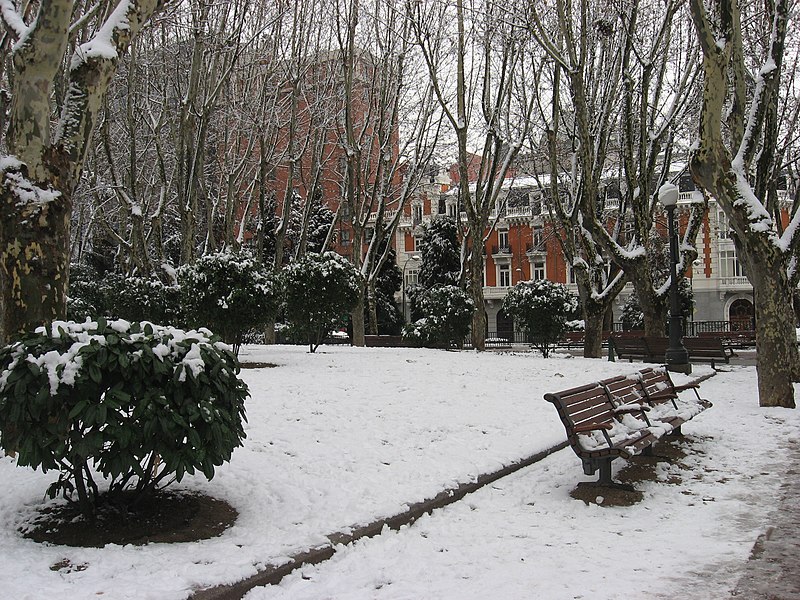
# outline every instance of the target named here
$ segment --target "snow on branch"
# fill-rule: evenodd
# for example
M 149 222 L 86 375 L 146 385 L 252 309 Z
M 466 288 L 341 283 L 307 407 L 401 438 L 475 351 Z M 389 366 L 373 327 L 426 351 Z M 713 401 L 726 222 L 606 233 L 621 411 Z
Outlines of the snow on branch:
M 27 215 L 36 209 L 54 201 L 62 195 L 59 191 L 40 187 L 25 176 L 23 163 L 13 156 L 1 156 L 0 161 L 0 183 L 11 192 L 12 197 L 16 198 L 16 207 L 22 210 L 22 214 Z
M 736 186 L 738 198 L 733 203 L 734 206 L 745 210 L 749 229 L 755 233 L 774 233 L 773 228 L 774 224 L 771 216 L 764 206 L 754 194 L 746 175 L 742 170 L 735 165 L 732 165 L 734 173 L 736 177 Z
M 18 40 L 24 40 L 30 31 L 30 27 L 26 25 L 21 15 L 16 9 L 13 0 L 0 0 L 0 16 Z
M 70 62 L 70 79 L 57 134 L 55 140 L 71 158 L 74 164 L 80 164 L 91 136 L 96 117 L 115 71 L 118 59 L 127 49 L 132 39 L 150 17 L 162 4 L 161 0 L 121 0 L 105 22 L 91 39 L 77 47 Z

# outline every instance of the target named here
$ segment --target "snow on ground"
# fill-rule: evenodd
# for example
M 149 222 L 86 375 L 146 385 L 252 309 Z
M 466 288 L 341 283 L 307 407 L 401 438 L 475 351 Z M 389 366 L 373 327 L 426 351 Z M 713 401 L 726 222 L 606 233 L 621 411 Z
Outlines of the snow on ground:
M 533 353 L 503 354 L 404 349 L 323 348 L 311 355 L 302 347 L 245 347 L 241 359 L 274 363 L 279 367 L 242 371 L 253 395 L 248 404 L 247 440 L 210 483 L 200 478 L 185 480 L 180 486 L 225 499 L 239 511 L 237 523 L 218 538 L 195 543 L 79 549 L 41 545 L 21 538 L 16 531 L 41 504 L 44 491 L 54 476 L 17 468 L 9 457 L 0 457 L 0 585 L 8 598 L 36 598 L 60 594 L 66 598 L 184 598 L 195 588 L 237 581 L 304 549 L 326 543 L 325 535 L 403 511 L 404 507 L 560 442 L 565 435 L 553 407 L 541 398 L 544 393 L 635 370 L 643 365 L 555 356 L 545 360 Z M 638 485 L 645 499 L 632 508 L 589 507 L 567 495 L 577 481 L 586 479 L 573 452 L 566 449 L 406 528 L 340 549 L 332 560 L 287 578 L 280 586 L 253 590 L 251 598 L 559 598 L 672 595 L 682 589 L 686 598 L 715 598 L 735 585 L 734 573 L 746 559 L 756 537 L 766 529 L 777 482 L 784 470 L 781 437 L 800 438 L 800 419 L 795 411 L 758 409 L 754 368 L 732 368 L 701 385 L 714 407 L 683 428 L 693 441 L 686 465 L 698 478 L 686 477 L 678 486 L 656 481 Z M 65 559 L 85 569 L 53 571 L 49 567 Z M 658 475 L 665 480 L 675 468 L 663 465 Z M 709 367 L 697 367 L 694 376 L 710 372 Z

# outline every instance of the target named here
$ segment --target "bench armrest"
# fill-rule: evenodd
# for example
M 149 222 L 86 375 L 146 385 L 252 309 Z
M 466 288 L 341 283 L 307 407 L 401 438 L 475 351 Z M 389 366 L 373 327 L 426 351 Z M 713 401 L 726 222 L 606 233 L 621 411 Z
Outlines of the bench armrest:
M 671 391 L 662 391 L 660 392 L 652 393 L 648 395 L 648 400 L 654 401 L 671 400 L 677 398 L 677 394 Z
M 632 405 L 626 405 L 620 406 L 615 408 L 613 412 L 616 414 L 627 414 L 638 413 L 651 410 L 651 407 L 643 405 L 634 404 Z
M 575 433 L 585 433 L 593 431 L 604 430 L 608 430 L 612 429 L 612 425 L 608 423 L 584 423 L 586 424 L 578 425 L 572 428 Z
M 699 389 L 699 384 L 693 383 L 688 383 L 690 384 L 676 385 L 673 386 L 676 392 L 681 392 L 690 389 Z

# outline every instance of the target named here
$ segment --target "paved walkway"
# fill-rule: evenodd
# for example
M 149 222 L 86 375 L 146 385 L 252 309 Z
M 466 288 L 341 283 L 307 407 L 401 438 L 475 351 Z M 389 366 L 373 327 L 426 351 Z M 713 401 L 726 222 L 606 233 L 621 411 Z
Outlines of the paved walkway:
M 795 440 L 787 443 L 787 451 L 793 459 L 794 467 L 785 472 L 783 482 L 775 494 L 779 500 L 772 518 L 772 524 L 766 533 L 757 540 L 749 561 L 732 595 L 735 599 L 752 600 L 800 600 L 800 441 Z

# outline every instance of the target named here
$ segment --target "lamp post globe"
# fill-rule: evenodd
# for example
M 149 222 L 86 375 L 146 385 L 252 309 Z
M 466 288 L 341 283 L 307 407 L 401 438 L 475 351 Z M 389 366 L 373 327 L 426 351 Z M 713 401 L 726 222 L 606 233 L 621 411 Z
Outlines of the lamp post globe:
M 659 201 L 667 212 L 670 249 L 670 288 L 669 345 L 665 355 L 665 362 L 668 370 L 689 374 L 692 370 L 687 351 L 682 343 L 683 331 L 683 322 L 678 291 L 677 269 L 678 257 L 678 239 L 675 225 L 674 212 L 678 201 L 679 193 L 678 187 L 670 183 L 666 183 L 659 188 L 658 195 Z

